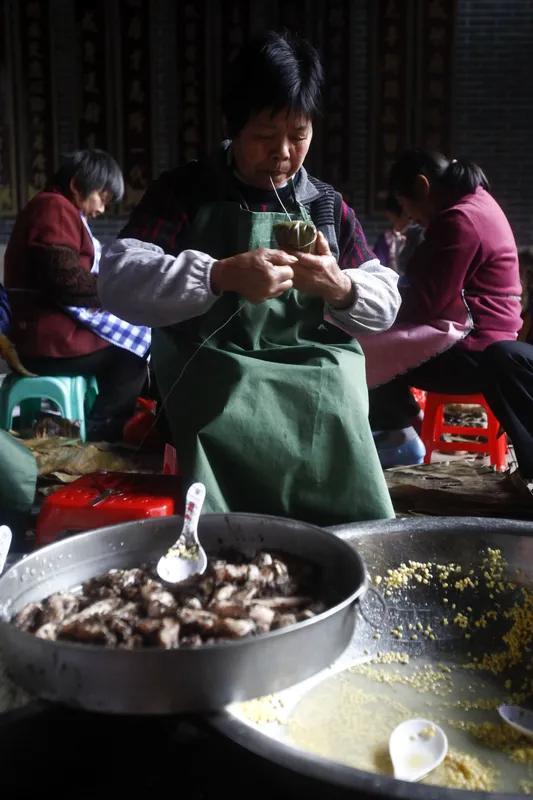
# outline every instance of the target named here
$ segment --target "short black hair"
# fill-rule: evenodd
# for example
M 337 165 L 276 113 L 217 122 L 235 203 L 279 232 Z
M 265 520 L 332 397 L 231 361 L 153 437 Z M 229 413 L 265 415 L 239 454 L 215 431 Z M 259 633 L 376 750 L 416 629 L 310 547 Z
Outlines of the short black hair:
M 489 182 L 483 170 L 475 163 L 466 159 L 449 159 L 440 152 L 418 148 L 405 151 L 392 166 L 389 177 L 389 187 L 391 192 L 396 195 L 401 195 L 409 198 L 413 197 L 416 176 L 422 174 L 431 182 L 460 196 L 473 193 L 479 185 L 489 191 Z
M 323 70 L 318 52 L 308 41 L 288 32 L 280 33 L 269 31 L 255 38 L 243 47 L 229 67 L 227 80 L 222 100 L 222 108 L 230 136 L 235 137 L 253 115 L 268 108 L 277 113 L 285 108 L 311 117 L 318 111 L 323 81 Z
M 109 193 L 112 201 L 120 201 L 124 193 L 124 182 L 121 170 L 117 163 L 110 154 L 102 150 L 96 149 L 85 149 L 62 155 L 62 164 L 52 178 L 51 184 L 59 188 L 67 194 L 70 190 L 70 183 L 73 178 L 77 190 L 85 200 L 93 191 L 105 191 Z

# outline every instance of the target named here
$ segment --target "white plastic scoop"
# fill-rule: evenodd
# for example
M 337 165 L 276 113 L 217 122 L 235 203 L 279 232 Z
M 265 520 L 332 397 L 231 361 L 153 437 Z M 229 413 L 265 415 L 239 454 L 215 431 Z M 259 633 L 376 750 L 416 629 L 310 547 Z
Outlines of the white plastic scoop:
M 526 737 L 533 739 L 533 711 L 524 708 L 517 705 L 500 705 L 497 710 L 501 718 L 507 723 Z
M 7 557 L 11 543 L 12 539 L 12 533 L 10 528 L 5 525 L 0 525 L 0 574 L 2 573 Z
M 399 780 L 414 782 L 419 780 L 442 763 L 448 751 L 448 743 L 446 735 L 441 728 L 431 721 L 424 719 L 411 719 L 403 722 L 394 729 L 389 740 L 389 750 L 394 772 L 394 777 Z
M 165 581 L 173 584 L 181 582 L 194 575 L 204 573 L 207 566 L 207 556 L 198 539 L 197 528 L 199 517 L 205 499 L 206 491 L 205 485 L 201 483 L 194 483 L 190 487 L 186 495 L 183 529 L 175 544 L 171 546 L 165 555 L 159 559 L 156 569 L 158 575 Z

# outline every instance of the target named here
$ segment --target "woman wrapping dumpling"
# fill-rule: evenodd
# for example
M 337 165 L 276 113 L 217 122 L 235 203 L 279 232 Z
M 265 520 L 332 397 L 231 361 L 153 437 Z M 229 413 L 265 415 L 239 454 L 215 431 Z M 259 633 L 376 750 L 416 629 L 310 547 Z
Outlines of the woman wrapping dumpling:
M 207 485 L 207 510 L 268 513 L 328 524 L 392 516 L 392 508 L 368 423 L 368 402 L 362 351 L 352 336 L 360 331 L 382 331 L 393 323 L 399 304 L 395 272 L 382 267 L 369 249 L 354 213 L 332 187 L 309 176 L 302 165 L 312 139 L 312 118 L 318 104 L 323 72 L 316 51 L 306 42 L 270 32 L 243 49 L 234 63 L 224 100 L 225 119 L 230 136 L 210 159 L 165 173 L 151 186 L 118 239 L 104 251 L 99 282 L 106 306 L 134 322 L 152 325 L 154 368 L 186 483 L 197 479 Z M 295 243 L 312 231 L 314 254 L 279 249 L 273 228 L 288 219 L 305 222 Z

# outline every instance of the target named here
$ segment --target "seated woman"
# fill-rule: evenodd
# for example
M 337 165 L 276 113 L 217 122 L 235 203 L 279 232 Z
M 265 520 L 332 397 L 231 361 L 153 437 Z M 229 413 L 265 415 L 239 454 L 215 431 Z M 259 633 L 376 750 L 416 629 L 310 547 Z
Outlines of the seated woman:
M 136 328 L 103 311 L 97 290 L 97 273 L 101 247 L 90 231 L 88 220 L 102 214 L 109 203 L 122 197 L 124 184 L 120 169 L 110 154 L 97 150 L 81 150 L 67 156 L 47 188 L 35 196 L 18 215 L 5 253 L 5 281 L 12 307 L 11 337 L 24 364 L 32 372 L 45 375 L 95 375 L 98 382 L 99 394 L 87 420 L 87 439 L 120 439 L 124 423 L 131 415 L 146 378 L 146 354 L 150 341 L 150 330 Z
M 472 162 L 446 158 L 443 154 L 414 150 L 405 153 L 392 167 L 389 186 L 409 216 L 426 228 L 424 240 L 414 253 L 406 268 L 407 285 L 401 289 L 402 303 L 396 324 L 388 331 L 375 337 L 358 337 L 367 358 L 367 377 L 370 390 L 370 420 L 383 466 L 406 463 L 421 463 L 424 448 L 414 429 L 419 409 L 410 392 L 410 387 L 449 393 L 467 394 L 482 391 L 479 363 L 484 349 L 495 341 L 516 339 L 521 323 L 520 284 L 517 249 L 511 228 L 501 208 L 489 193 L 487 180 L 481 169 Z
M 392 508 L 370 430 L 363 356 L 353 335 L 359 331 L 383 330 L 393 323 L 399 303 L 396 273 L 381 266 L 370 250 L 354 213 L 332 187 L 310 176 L 302 165 L 310 145 L 323 74 L 316 51 L 306 41 L 269 33 L 245 47 L 233 65 L 224 97 L 224 112 L 230 137 L 210 158 L 163 174 L 149 189 L 118 241 L 104 250 L 99 286 L 105 305 L 130 321 L 153 326 L 153 355 L 155 371 L 186 483 L 195 480 L 207 485 L 207 510 L 269 513 L 327 524 L 392 516 Z M 274 227 L 288 219 L 317 225 L 315 254 L 291 253 L 276 247 Z

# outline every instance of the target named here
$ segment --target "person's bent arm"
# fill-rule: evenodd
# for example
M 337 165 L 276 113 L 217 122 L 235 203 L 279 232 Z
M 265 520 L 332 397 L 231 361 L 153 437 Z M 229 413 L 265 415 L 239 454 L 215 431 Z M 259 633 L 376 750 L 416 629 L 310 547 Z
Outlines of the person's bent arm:
M 215 259 L 204 253 L 194 250 L 184 250 L 177 256 L 166 254 L 159 246 L 135 239 L 119 239 L 106 246 L 102 253 L 98 278 L 98 289 L 103 307 L 120 317 L 135 324 L 160 327 L 177 323 L 205 313 L 213 306 L 218 296 L 211 288 L 210 275 Z
M 100 297 L 106 309 L 132 323 L 158 327 L 175 324 L 206 313 L 224 292 L 236 292 L 249 302 L 257 303 L 280 295 L 292 286 L 292 270 L 290 265 L 298 259 L 282 251 L 261 248 L 219 261 L 200 251 L 184 250 L 177 256 L 166 254 L 159 246 L 134 239 L 119 239 L 104 249 L 101 259 L 98 283 Z
M 344 308 L 334 308 L 330 303 L 325 306 L 325 318 L 355 336 L 359 333 L 378 333 L 391 327 L 395 320 L 401 304 L 401 297 L 397 288 L 398 276 L 394 270 L 382 265 L 368 244 L 363 230 L 352 208 L 343 201 L 341 207 L 341 215 L 339 237 L 339 266 L 350 279 L 353 285 L 352 303 Z
M 382 266 L 369 247 L 362 229 L 352 209 L 343 202 L 341 208 L 341 216 L 339 238 L 339 258 L 338 265 L 331 254 L 325 238 L 319 233 L 315 255 L 299 254 L 299 260 L 294 270 L 295 274 L 294 285 L 302 291 L 322 297 L 325 303 L 324 318 L 354 336 L 360 333 L 377 333 L 388 329 L 394 322 L 402 299 L 397 289 L 398 275 L 394 270 Z

